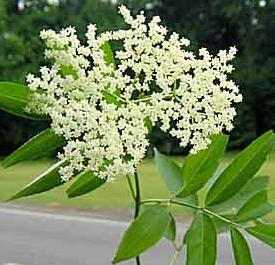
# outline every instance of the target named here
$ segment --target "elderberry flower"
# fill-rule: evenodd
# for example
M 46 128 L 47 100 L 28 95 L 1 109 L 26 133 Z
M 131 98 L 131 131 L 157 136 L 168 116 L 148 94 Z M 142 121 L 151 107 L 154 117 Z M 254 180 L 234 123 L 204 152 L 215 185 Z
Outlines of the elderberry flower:
M 236 85 L 228 76 L 234 69 L 229 62 L 235 57 L 236 49 L 231 47 L 228 51 L 220 51 L 215 57 L 202 47 L 197 53 L 188 50 L 189 40 L 181 37 L 176 33 L 168 34 L 159 17 L 154 17 L 148 24 L 142 12 L 134 18 L 124 5 L 118 9 L 129 28 L 115 31 L 108 31 L 98 35 L 96 25 L 89 25 L 86 35 L 87 45 L 81 44 L 76 35 L 75 29 L 71 27 L 62 30 L 58 33 L 52 30 L 42 31 L 40 35 L 47 45 L 45 56 L 53 62 L 52 67 L 41 67 L 39 77 L 29 74 L 26 81 L 33 92 L 32 101 L 27 110 L 48 115 L 53 119 L 51 126 L 55 133 L 64 137 L 68 143 L 58 157 L 68 162 L 60 171 L 63 180 L 68 180 L 78 171 L 92 171 L 99 177 L 110 181 L 118 175 L 133 174 L 138 164 L 144 157 L 149 144 L 148 135 L 148 120 L 153 126 L 159 124 L 161 129 L 179 140 L 181 146 L 191 145 L 193 154 L 210 144 L 209 136 L 232 128 L 233 119 L 236 114 L 234 103 L 240 102 L 242 98 Z M 115 63 L 106 62 L 103 46 L 108 42 L 118 42 L 122 44 L 122 48 L 114 52 Z

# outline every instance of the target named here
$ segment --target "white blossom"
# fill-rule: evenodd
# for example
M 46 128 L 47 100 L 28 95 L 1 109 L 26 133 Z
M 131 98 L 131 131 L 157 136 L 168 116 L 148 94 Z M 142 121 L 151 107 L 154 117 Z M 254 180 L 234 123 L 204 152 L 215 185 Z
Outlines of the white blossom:
M 236 85 L 228 76 L 234 69 L 229 62 L 235 57 L 236 51 L 234 47 L 226 51 L 221 51 L 214 57 L 203 47 L 196 53 L 188 50 L 189 40 L 181 37 L 176 33 L 168 34 L 159 17 L 154 17 L 148 24 L 142 12 L 134 18 L 125 6 L 121 6 L 119 11 L 130 28 L 97 34 L 96 25 L 89 25 L 86 35 L 88 44 L 81 44 L 76 35 L 75 29 L 71 27 L 62 30 L 58 33 L 52 30 L 42 31 L 41 36 L 47 46 L 45 54 L 53 63 L 51 67 L 41 67 L 39 77 L 29 74 L 27 78 L 28 85 L 34 92 L 32 103 L 28 106 L 28 110 L 49 115 L 52 120 L 52 129 L 68 141 L 58 158 L 67 160 L 67 164 L 60 171 L 62 178 L 68 181 L 77 171 L 93 171 L 98 177 L 112 180 L 118 175 L 133 174 L 138 164 L 144 157 L 149 144 L 147 122 L 150 121 L 153 126 L 159 123 L 162 130 L 179 139 L 181 146 L 191 145 L 193 153 L 205 148 L 210 143 L 209 136 L 232 128 L 233 119 L 236 114 L 234 103 L 240 102 L 242 98 Z M 106 63 L 102 45 L 107 42 L 118 42 L 122 44 L 122 48 L 114 52 L 116 65 Z

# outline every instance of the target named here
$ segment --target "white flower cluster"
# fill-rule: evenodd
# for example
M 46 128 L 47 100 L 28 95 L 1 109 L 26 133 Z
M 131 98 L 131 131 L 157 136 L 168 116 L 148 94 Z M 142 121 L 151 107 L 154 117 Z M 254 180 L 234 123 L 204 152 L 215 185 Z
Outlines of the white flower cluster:
M 53 130 L 66 138 L 67 144 L 59 158 L 68 160 L 68 165 L 62 168 L 60 172 L 64 181 L 70 178 L 78 171 L 93 171 L 100 177 L 110 180 L 119 175 L 133 174 L 137 165 L 145 155 L 148 144 L 148 121 L 153 125 L 159 123 L 162 130 L 179 139 L 182 147 L 191 144 L 193 153 L 206 147 L 210 142 L 208 138 L 211 134 L 220 133 L 223 129 L 231 130 L 233 118 L 236 114 L 233 104 L 242 100 L 237 87 L 228 77 L 234 68 L 228 63 L 235 57 L 236 49 L 232 48 L 228 51 L 221 51 L 214 57 L 204 48 L 200 49 L 197 55 L 187 49 L 190 41 L 174 33 L 168 35 L 167 29 L 160 25 L 160 17 L 154 17 L 149 23 L 145 23 L 145 17 L 142 12 L 134 18 L 126 7 L 121 6 L 119 10 L 130 29 L 107 32 L 97 35 L 95 25 L 89 25 L 87 33 L 87 45 L 80 44 L 73 27 L 67 28 L 58 33 L 51 30 L 41 31 L 41 38 L 45 41 L 48 48 L 44 54 L 53 62 L 52 68 L 42 67 L 40 78 L 28 74 L 27 83 L 35 93 L 27 110 L 46 114 L 51 117 Z M 109 42 L 117 42 L 120 49 L 114 52 L 115 63 L 105 59 L 108 55 L 103 47 Z

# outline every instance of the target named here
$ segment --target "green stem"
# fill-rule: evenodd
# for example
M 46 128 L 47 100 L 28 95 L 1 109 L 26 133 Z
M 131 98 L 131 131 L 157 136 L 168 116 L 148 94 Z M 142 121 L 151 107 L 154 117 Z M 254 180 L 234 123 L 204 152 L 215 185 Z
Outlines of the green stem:
M 171 201 L 168 199 L 146 199 L 148 200 L 144 200 L 140 201 L 140 205 L 144 204 L 155 203 L 167 203 L 167 204 Z
M 134 186 L 129 175 L 126 176 L 126 177 L 130 191 L 131 194 L 133 198 L 135 205 L 134 219 L 136 219 L 138 217 L 140 209 L 141 201 L 140 191 L 140 187 L 138 174 L 135 170 L 134 177 Z M 140 257 L 138 256 L 134 259 L 136 259 L 136 265 L 141 265 Z
M 241 225 L 234 222 L 228 219 L 213 212 L 205 208 L 200 207 L 198 206 L 183 202 L 183 201 L 175 199 L 153 199 L 147 199 L 149 200 L 144 200 L 140 202 L 141 204 L 152 203 L 169 203 L 179 205 L 197 210 L 201 211 L 218 219 L 222 220 L 222 221 L 239 228 L 243 228 Z
M 176 265 L 177 264 L 180 252 L 180 250 L 179 249 L 175 249 L 175 252 L 171 261 L 169 265 Z
M 140 188 L 138 173 L 136 172 L 134 173 L 135 187 L 136 192 L 135 195 L 135 213 L 134 217 L 137 218 L 139 214 L 140 206 L 141 203 Z
M 179 205 L 183 206 L 197 210 L 203 210 L 201 207 L 187 203 L 183 202 L 184 201 L 179 201 L 175 199 L 170 199 L 170 203 Z
M 243 228 L 243 226 L 232 221 L 228 219 L 213 212 L 207 209 L 203 209 L 203 213 L 204 211 L 205 213 L 213 216 L 225 222 L 230 224 L 231 225 L 235 226 L 239 228 Z
M 130 191 L 131 194 L 133 199 L 135 200 L 136 195 L 135 194 L 134 188 L 130 177 L 129 175 L 126 175 L 127 182 L 129 187 Z
M 138 216 L 139 215 L 141 198 L 140 193 L 140 188 L 139 179 L 137 171 L 136 170 L 134 174 L 135 188 L 136 191 L 135 196 L 135 211 L 134 218 L 136 219 Z M 136 265 L 141 265 L 140 256 L 136 256 Z
M 211 215 L 216 218 L 222 220 L 224 222 L 229 223 L 229 224 L 237 227 L 242 228 L 242 226 L 226 218 L 211 211 L 205 208 L 204 208 L 190 204 L 180 201 L 179 201 L 175 199 L 171 199 L 170 202 L 176 204 L 188 207 L 194 209 L 199 210 L 209 215 Z

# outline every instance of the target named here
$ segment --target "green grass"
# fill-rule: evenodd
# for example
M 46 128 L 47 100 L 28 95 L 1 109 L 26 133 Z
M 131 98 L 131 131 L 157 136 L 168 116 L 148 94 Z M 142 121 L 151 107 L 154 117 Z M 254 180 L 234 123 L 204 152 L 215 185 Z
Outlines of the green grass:
M 132 203 L 129 190 L 128 189 L 126 179 L 121 177 L 116 179 L 115 183 L 108 183 L 97 190 L 93 192 L 78 198 L 68 199 L 66 196 L 65 190 L 71 182 L 45 193 L 17 200 L 16 203 L 21 203 L 37 205 L 75 208 L 80 209 L 117 210 L 128 208 Z M 40 173 L 41 173 L 51 165 L 54 162 L 50 160 L 45 160 L 41 161 L 25 162 L 9 168 L 0 170 L 0 201 L 4 201 L 20 190 Z M 164 197 L 168 195 L 166 188 L 160 177 L 157 174 L 156 169 L 151 160 L 146 160 L 140 167 L 142 196 L 145 198 L 158 197 Z
M 132 202 L 130 193 L 128 189 L 126 179 L 121 177 L 117 179 L 114 183 L 109 183 L 103 186 L 99 189 L 93 192 L 78 198 L 68 199 L 66 196 L 65 190 L 69 183 L 53 190 L 45 193 L 17 200 L 16 203 L 20 203 L 32 205 L 80 209 L 84 211 L 85 209 L 102 211 L 125 212 L 125 210 L 132 206 Z M 0 170 L 0 201 L 5 201 L 21 189 L 27 184 L 51 165 L 54 162 L 50 160 L 39 160 L 41 161 L 25 162 L 9 168 Z M 168 192 L 163 182 L 158 173 L 153 161 L 151 160 L 145 160 L 139 168 L 139 172 L 141 179 L 141 187 L 143 199 L 150 198 L 165 198 L 168 196 Z M 261 170 L 258 175 L 269 175 L 271 178 L 269 193 L 271 201 L 275 202 L 275 152 L 268 159 Z M 233 158 L 233 154 L 229 154 L 223 162 L 224 165 Z M 275 213 L 269 216 L 271 219 L 275 220 Z M 176 158 L 176 162 L 181 162 L 182 158 Z M 183 210 L 177 210 L 178 213 Z

